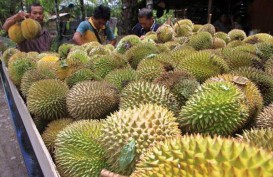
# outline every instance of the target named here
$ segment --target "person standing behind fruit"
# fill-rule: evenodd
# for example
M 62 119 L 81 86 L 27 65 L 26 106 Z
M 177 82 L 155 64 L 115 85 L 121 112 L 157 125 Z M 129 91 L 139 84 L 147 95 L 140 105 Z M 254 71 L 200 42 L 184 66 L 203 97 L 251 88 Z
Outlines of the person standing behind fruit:
M 43 28 L 38 36 L 34 39 L 25 40 L 17 45 L 17 47 L 20 51 L 25 52 L 29 52 L 34 51 L 38 52 L 49 51 L 51 46 L 51 42 L 52 40 L 50 36 L 50 34 L 47 30 Z M 42 27 L 43 23 L 44 16 L 43 11 L 43 7 L 39 4 L 41 3 L 35 3 L 31 4 L 29 9 L 29 13 L 24 13 L 26 12 L 21 11 L 14 15 L 8 18 L 5 22 L 3 26 L 3 29 L 8 32 L 10 28 L 11 27 L 15 24 L 22 21 L 27 18 L 29 18 L 35 20 L 41 24 Z
M 73 37 L 73 41 L 78 45 L 81 45 L 88 42 L 96 41 L 102 44 L 105 44 L 107 40 L 110 44 L 115 45 L 116 42 L 115 37 L 112 31 L 107 22 L 110 18 L 110 8 L 106 6 L 100 5 L 94 9 L 93 16 L 88 19 L 88 20 L 81 22 L 76 31 Z

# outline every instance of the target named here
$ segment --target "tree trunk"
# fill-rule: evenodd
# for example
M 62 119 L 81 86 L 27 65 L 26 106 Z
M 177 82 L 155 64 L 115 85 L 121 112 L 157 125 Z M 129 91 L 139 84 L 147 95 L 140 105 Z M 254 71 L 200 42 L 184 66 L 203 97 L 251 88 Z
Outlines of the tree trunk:
M 131 30 L 133 27 L 137 22 L 137 16 L 138 12 L 137 5 L 137 0 L 122 0 L 122 13 L 121 17 L 118 22 L 118 27 L 119 35 L 121 35 L 130 34 Z
M 85 13 L 84 4 L 84 0 L 80 0 L 80 8 L 82 17 L 81 15 L 81 18 L 83 22 L 85 19 Z

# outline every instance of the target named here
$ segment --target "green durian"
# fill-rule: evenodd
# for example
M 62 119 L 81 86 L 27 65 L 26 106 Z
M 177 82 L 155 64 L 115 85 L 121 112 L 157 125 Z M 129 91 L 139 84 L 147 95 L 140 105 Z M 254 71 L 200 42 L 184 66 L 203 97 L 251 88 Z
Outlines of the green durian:
M 272 44 L 264 43 L 257 43 L 255 44 L 256 50 L 257 55 L 264 59 L 265 60 L 269 60 L 267 59 L 273 58 L 273 42 Z
M 201 50 L 211 48 L 213 44 L 213 40 L 212 35 L 208 32 L 201 32 L 197 33 L 197 34 L 190 37 L 189 40 L 188 44 L 194 48 L 196 50 Z
M 73 44 L 65 43 L 61 45 L 60 45 L 58 49 L 58 53 L 60 56 L 60 58 L 64 58 L 63 59 L 67 57 L 68 53 L 69 53 L 71 48 L 76 45 Z
M 256 34 L 249 36 L 246 38 L 244 40 L 245 43 L 253 44 L 263 42 L 271 44 L 273 44 L 273 36 L 267 33 L 260 33 Z
M 226 44 L 230 42 L 230 39 L 227 33 L 223 32 L 216 32 L 214 35 L 215 38 L 219 38 L 225 41 L 226 43 Z
M 202 26 L 198 31 L 198 33 L 203 32 L 208 32 L 212 35 L 214 35 L 216 31 L 215 27 L 211 24 L 206 24 Z
M 138 36 L 134 35 L 128 35 L 124 37 L 123 37 L 118 43 L 116 47 L 115 51 L 121 54 L 126 54 L 124 53 L 132 47 L 136 45 L 141 43 L 141 39 Z
M 193 28 L 193 32 L 196 33 L 204 26 L 200 24 L 194 24 Z
M 73 86 L 71 90 L 68 92 L 66 100 L 68 111 L 70 115 L 73 118 L 77 120 L 82 119 L 103 119 L 109 114 L 114 111 L 118 108 L 119 100 L 118 89 L 113 86 L 105 82 L 93 81 L 83 81 Z
M 66 60 L 68 67 L 77 67 L 84 66 L 90 59 L 90 58 L 87 53 L 88 52 L 86 52 L 82 50 L 76 50 L 69 52 L 69 53 Z
M 213 41 L 212 48 L 216 49 L 221 48 L 222 48 L 226 47 L 226 43 L 223 39 L 219 38 L 214 38 Z
M 242 30 L 238 29 L 234 29 L 230 31 L 229 31 L 228 35 L 230 39 L 230 41 L 238 40 L 242 41 L 247 37 L 245 32 Z
M 5 64 L 7 68 L 8 66 L 9 60 L 12 56 L 13 55 L 16 53 L 17 53 L 21 52 L 17 49 L 15 48 L 9 48 L 3 52 L 3 55 L 2 60 Z
M 29 89 L 28 93 L 27 102 L 27 106 L 30 112 L 31 113 L 36 117 L 40 118 L 41 119 L 53 120 L 67 116 L 66 100 L 66 96 L 69 90 L 68 86 L 63 82 L 59 80 L 55 79 L 44 79 L 46 80 L 41 80 L 33 83 Z
M 180 37 L 183 36 L 191 36 L 193 32 L 192 33 L 194 26 L 191 20 L 187 19 L 183 19 L 178 21 L 177 21 L 174 26 L 174 29 L 176 36 Z
M 105 157 L 105 153 L 101 146 L 97 142 L 98 138 L 101 136 L 102 124 L 101 122 L 94 120 L 82 120 L 70 124 L 59 133 L 55 141 L 55 159 L 57 168 L 61 176 L 68 177 L 100 177 L 101 170 L 108 167 Z
M 171 26 L 167 24 L 164 24 L 162 25 L 158 28 L 156 32 L 157 34 L 157 38 L 159 42 L 164 43 L 168 41 L 171 41 L 173 38 L 174 31 L 172 27 Z
M 100 45 L 98 46 L 97 46 L 90 50 L 91 51 L 87 54 L 90 56 L 99 55 L 107 55 L 111 54 L 111 50 L 101 45 Z
M 245 44 L 243 41 L 239 40 L 234 40 L 230 42 L 227 44 L 228 45 L 226 46 L 231 48 L 241 46 Z
M 196 91 L 189 99 L 186 103 L 186 105 L 182 107 L 178 121 L 183 132 L 202 133 L 208 134 L 231 135 L 240 128 L 246 123 L 249 115 L 249 111 L 248 106 L 245 100 L 245 96 L 243 92 L 232 83 L 223 81 L 224 82 L 206 83 L 204 84 L 196 90 Z
M 261 128 L 273 128 L 273 104 L 271 104 L 266 107 L 264 107 L 264 108 L 260 114 L 258 116 L 256 120 L 256 127 Z
M 157 142 L 163 141 L 165 139 L 174 136 L 180 135 L 180 130 L 178 129 L 178 125 L 175 121 L 176 119 L 173 115 L 173 113 L 162 107 L 157 105 L 149 104 L 145 104 L 138 107 L 129 108 L 125 110 L 121 110 L 109 116 L 103 124 L 102 131 L 102 135 L 99 140 L 101 145 L 105 149 L 107 161 L 111 167 L 112 171 L 119 172 L 117 173 L 125 175 L 129 175 L 135 170 L 135 164 L 139 161 L 139 156 L 145 152 L 150 146 Z M 131 160 L 126 162 L 126 164 L 120 162 L 124 156 L 124 148 L 133 143 L 134 151 Z

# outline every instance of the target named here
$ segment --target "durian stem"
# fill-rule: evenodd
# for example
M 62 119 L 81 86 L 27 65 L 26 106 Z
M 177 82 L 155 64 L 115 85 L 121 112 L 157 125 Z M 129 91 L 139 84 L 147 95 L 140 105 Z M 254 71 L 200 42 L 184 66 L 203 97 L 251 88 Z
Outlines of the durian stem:
M 209 14 L 208 20 L 208 24 L 212 24 L 211 23 L 212 14 Z
M 121 176 L 123 175 L 116 174 L 105 169 L 104 168 L 101 172 L 101 177 L 127 177 L 125 176 Z

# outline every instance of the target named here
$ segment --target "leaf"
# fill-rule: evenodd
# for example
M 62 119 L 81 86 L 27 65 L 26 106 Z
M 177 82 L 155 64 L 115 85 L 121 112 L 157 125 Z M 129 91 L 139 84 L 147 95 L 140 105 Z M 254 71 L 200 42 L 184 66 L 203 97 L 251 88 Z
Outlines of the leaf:
M 65 60 L 61 60 L 60 64 L 61 68 L 69 67 L 68 66 L 68 65 L 66 61 Z
M 119 168 L 121 171 L 126 169 L 128 167 L 135 157 L 136 153 L 136 143 L 134 139 L 132 141 L 125 145 L 123 147 L 121 151 L 120 157 L 119 160 Z

